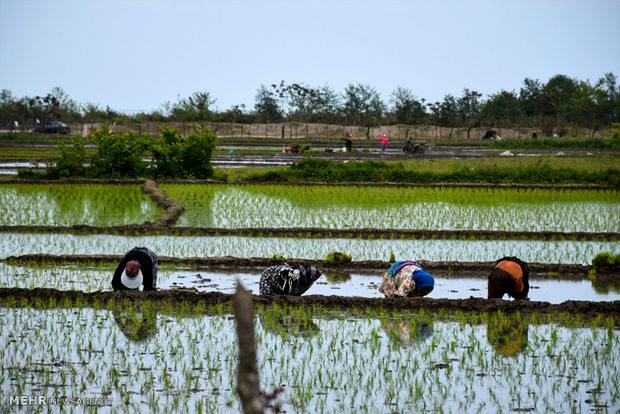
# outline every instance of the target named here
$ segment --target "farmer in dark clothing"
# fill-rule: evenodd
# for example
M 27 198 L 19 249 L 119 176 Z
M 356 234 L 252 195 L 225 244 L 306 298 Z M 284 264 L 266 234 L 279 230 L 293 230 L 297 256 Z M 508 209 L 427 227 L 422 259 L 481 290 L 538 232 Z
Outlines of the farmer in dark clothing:
M 351 152 L 352 150 L 352 136 L 351 132 L 347 131 L 346 136 L 345 145 L 347 152 Z
M 529 269 L 526 263 L 515 257 L 505 257 L 496 261 L 495 266 L 488 279 L 488 298 L 501 298 L 506 294 L 515 299 L 527 299 L 529 291 Z
M 419 297 L 428 295 L 434 288 L 434 278 L 420 265 L 416 261 L 397 261 L 384 273 L 382 281 L 378 289 L 382 293 L 387 297 L 391 298 L 398 297 Z
M 284 262 L 284 264 L 270 267 L 265 270 L 261 276 L 259 287 L 260 295 L 290 295 L 299 296 L 306 292 L 322 274 L 313 266 L 290 265 Z
M 115 291 L 120 290 L 137 290 L 143 285 L 143 291 L 149 291 L 156 290 L 156 283 L 158 268 L 158 259 L 156 254 L 150 250 L 144 247 L 135 247 L 126 254 L 118 266 L 114 274 L 112 281 L 112 286 Z

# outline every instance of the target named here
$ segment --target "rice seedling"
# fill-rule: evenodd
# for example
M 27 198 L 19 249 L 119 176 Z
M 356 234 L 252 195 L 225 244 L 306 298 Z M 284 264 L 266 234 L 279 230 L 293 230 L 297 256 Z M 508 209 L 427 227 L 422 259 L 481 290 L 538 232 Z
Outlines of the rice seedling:
M 0 225 L 35 225 L 66 226 L 78 224 L 101 226 L 107 226 L 139 223 L 156 220 L 162 212 L 149 197 L 142 193 L 139 185 L 101 184 L 12 184 L 0 186 Z
M 393 250 L 396 259 L 411 258 L 434 261 L 491 261 L 503 256 L 514 255 L 531 262 L 590 264 L 594 256 L 601 251 L 609 251 L 616 254 L 620 253 L 620 247 L 617 242 L 564 240 L 558 241 L 514 240 L 390 240 L 338 239 L 298 239 L 277 237 L 269 238 L 229 236 L 190 236 L 184 237 L 163 235 L 155 236 L 84 235 L 4 233 L 0 237 L 0 259 L 12 256 L 39 253 L 58 254 L 122 255 L 135 246 L 147 246 L 161 256 L 182 257 L 203 257 L 224 256 L 249 257 L 271 257 L 275 254 L 288 258 L 323 259 L 329 251 L 345 251 L 357 260 L 385 260 Z
M 386 229 L 479 230 L 528 231 L 555 231 L 572 232 L 581 231 L 614 232 L 620 230 L 620 193 L 612 190 L 552 190 L 530 189 L 452 188 L 414 188 L 335 186 L 305 186 L 296 190 L 292 186 L 264 185 L 208 185 L 169 184 L 161 186 L 171 197 L 188 208 L 177 224 L 183 226 L 231 228 L 311 227 L 329 229 L 375 228 Z

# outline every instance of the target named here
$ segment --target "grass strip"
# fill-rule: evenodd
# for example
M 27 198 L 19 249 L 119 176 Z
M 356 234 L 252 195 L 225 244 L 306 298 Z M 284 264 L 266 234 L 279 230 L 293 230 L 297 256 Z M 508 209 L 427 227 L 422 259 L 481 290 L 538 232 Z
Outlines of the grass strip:
M 559 304 L 531 301 L 506 301 L 499 299 L 488 300 L 479 298 L 458 299 L 406 298 L 391 299 L 310 295 L 308 296 L 252 296 L 257 306 L 276 307 L 309 307 L 315 311 L 322 309 L 357 312 L 361 309 L 385 310 L 390 312 L 409 311 L 437 312 L 444 311 L 455 313 L 502 312 L 506 314 L 551 315 L 578 315 L 616 326 L 620 317 L 620 301 L 606 302 L 578 301 L 566 301 Z M 188 311 L 197 308 L 202 310 L 218 308 L 223 312 L 229 309 L 234 295 L 217 292 L 199 293 L 189 291 L 173 290 L 146 292 L 95 292 L 65 291 L 41 288 L 32 289 L 10 288 L 0 288 L 0 304 L 6 307 L 34 307 L 46 309 L 58 307 L 92 307 L 96 309 L 108 309 L 116 307 L 127 307 L 128 302 L 141 306 L 161 307 L 171 309 L 173 304 L 178 308 L 177 312 L 182 314 L 184 308 Z
M 620 240 L 620 232 L 567 232 L 545 231 L 541 232 L 477 230 L 434 230 L 364 229 L 338 229 L 306 228 L 218 228 L 196 227 L 163 227 L 159 224 L 150 223 L 139 225 L 99 226 L 82 225 L 64 226 L 0 226 L 0 233 L 21 233 L 88 234 L 107 234 L 132 236 L 139 235 L 209 236 L 281 237 L 294 238 L 336 238 L 359 239 L 384 239 L 397 240 L 402 239 L 433 240 L 437 239 L 450 240 L 530 240 L 557 241 L 561 240 L 610 241 Z

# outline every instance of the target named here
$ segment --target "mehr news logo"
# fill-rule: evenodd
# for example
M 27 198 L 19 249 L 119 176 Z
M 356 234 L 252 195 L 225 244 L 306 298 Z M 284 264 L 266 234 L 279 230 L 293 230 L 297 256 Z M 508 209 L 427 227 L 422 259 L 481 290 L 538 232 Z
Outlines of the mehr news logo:
M 102 406 L 111 405 L 112 402 L 110 398 L 106 397 L 70 397 L 66 396 L 56 397 L 52 397 L 41 395 L 9 395 L 9 405 L 28 406 L 44 406 L 48 405 L 59 406 Z

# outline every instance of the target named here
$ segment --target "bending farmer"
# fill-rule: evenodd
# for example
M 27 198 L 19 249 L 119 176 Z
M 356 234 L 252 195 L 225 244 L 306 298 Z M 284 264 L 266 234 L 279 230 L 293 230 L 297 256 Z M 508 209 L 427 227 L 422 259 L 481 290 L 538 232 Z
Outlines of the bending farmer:
M 529 269 L 526 263 L 515 257 L 505 257 L 500 259 L 495 263 L 495 267 L 489 276 L 488 281 L 488 298 L 501 298 L 506 294 L 515 299 L 527 299 L 529 291 Z
M 383 279 L 379 287 L 379 291 L 387 297 L 419 297 L 428 295 L 434 289 L 434 278 L 421 266 L 417 262 L 411 261 L 396 261 L 383 275 Z
M 306 292 L 322 274 L 313 266 L 290 265 L 284 262 L 284 264 L 270 267 L 265 270 L 261 276 L 259 287 L 260 295 L 292 295 L 299 296 Z
M 126 254 L 118 266 L 114 274 L 112 281 L 112 286 L 115 291 L 120 290 L 137 290 L 143 285 L 143 291 L 149 291 L 156 290 L 156 283 L 158 268 L 158 259 L 156 254 L 150 250 L 144 247 L 135 247 Z

